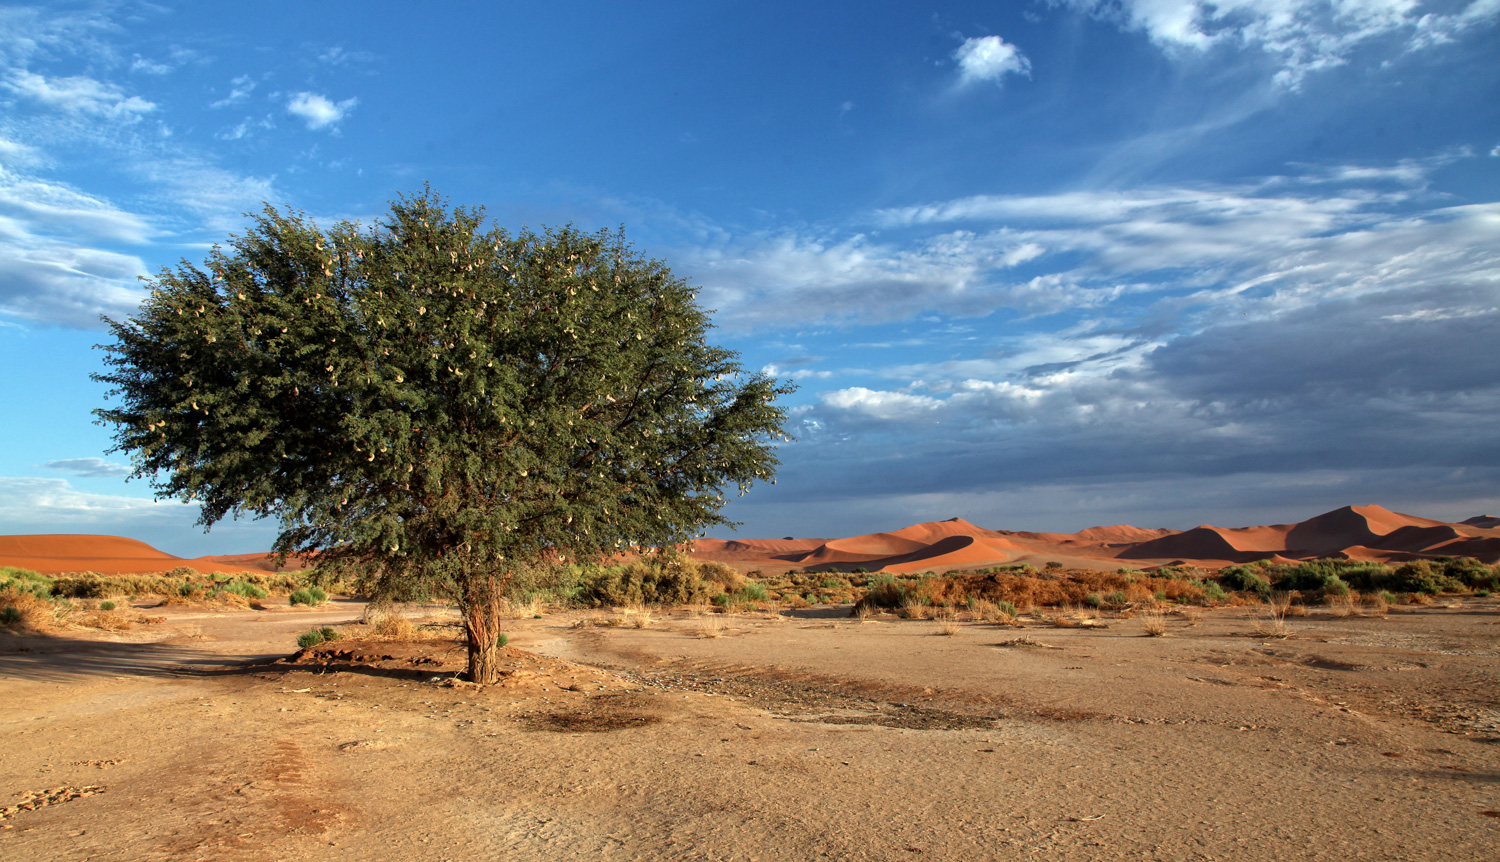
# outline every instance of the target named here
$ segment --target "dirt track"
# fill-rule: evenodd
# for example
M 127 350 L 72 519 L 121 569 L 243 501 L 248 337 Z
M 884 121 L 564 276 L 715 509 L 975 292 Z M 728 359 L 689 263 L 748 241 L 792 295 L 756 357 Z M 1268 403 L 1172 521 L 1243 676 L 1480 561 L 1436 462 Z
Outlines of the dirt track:
M 1500 601 L 1396 611 L 1386 619 L 1297 617 L 1288 640 L 1258 639 L 1243 611 L 1207 612 L 1196 626 L 1174 618 L 1167 638 L 1144 638 L 1137 620 L 1108 620 L 1108 629 L 1011 628 L 972 624 L 945 638 L 932 622 L 809 614 L 798 618 L 737 617 L 721 638 L 697 637 L 700 620 L 667 616 L 649 628 L 570 628 L 577 613 L 516 622 L 512 630 L 514 674 L 485 690 L 432 684 L 461 665 L 453 644 L 353 644 L 304 664 L 263 663 L 291 652 L 298 632 L 358 616 L 356 605 L 316 612 L 175 612 L 142 643 L 0 635 L 0 807 L 29 803 L 0 822 L 0 859 L 814 859 L 1489 859 L 1500 849 Z

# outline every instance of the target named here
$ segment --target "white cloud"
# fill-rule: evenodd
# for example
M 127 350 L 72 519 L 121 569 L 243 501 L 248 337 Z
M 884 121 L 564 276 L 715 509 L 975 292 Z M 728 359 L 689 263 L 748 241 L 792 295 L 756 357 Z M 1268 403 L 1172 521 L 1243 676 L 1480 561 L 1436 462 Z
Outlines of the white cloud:
M 154 75 L 164 75 L 170 73 L 174 67 L 145 58 L 136 54 L 130 66 L 132 72 Z
M 256 87 L 256 83 L 247 75 L 241 75 L 232 79 L 230 93 L 225 97 L 210 104 L 209 108 L 220 108 L 229 106 L 243 101 L 249 97 Z
M 0 477 L 0 522 L 19 525 L 48 524 L 75 526 L 92 523 L 102 518 L 125 518 L 131 520 L 165 518 L 179 519 L 197 509 L 178 502 L 82 492 L 76 489 L 65 479 L 14 477 Z
M 1449 42 L 1468 29 L 1491 24 L 1500 16 L 1500 3 L 1495 0 L 1471 0 L 1456 13 L 1431 12 L 1421 0 L 1050 0 L 1055 5 L 1068 6 L 1129 29 L 1143 32 L 1155 43 L 1173 52 L 1200 55 L 1214 48 L 1255 48 L 1274 59 L 1276 83 L 1295 90 L 1308 74 L 1344 64 L 1356 48 L 1393 35 L 1400 42 L 1400 50 L 1413 50 Z
M 358 99 L 352 97 L 336 103 L 324 96 L 308 92 L 300 92 L 292 96 L 287 107 L 288 112 L 303 119 L 309 130 L 316 130 L 338 125 L 358 104 Z
M 1030 62 L 1015 45 L 1005 42 L 1001 37 L 993 35 L 968 39 L 954 51 L 953 57 L 959 66 L 959 84 L 964 85 L 985 82 L 1000 84 L 1007 73 L 1030 77 Z
M 881 420 L 901 422 L 922 418 L 942 406 L 942 402 L 932 397 L 901 392 L 872 390 L 864 387 L 853 387 L 824 393 L 821 398 L 822 402 L 829 407 Z
M 74 476 L 88 478 L 105 478 L 129 476 L 133 471 L 131 466 L 110 462 L 97 457 L 47 461 L 44 465 L 45 468 L 69 472 Z
M 22 69 L 12 69 L 5 86 L 13 92 L 47 106 L 71 113 L 100 116 L 114 119 L 133 120 L 157 108 L 154 104 L 139 97 L 125 95 L 118 87 L 84 76 L 50 78 Z

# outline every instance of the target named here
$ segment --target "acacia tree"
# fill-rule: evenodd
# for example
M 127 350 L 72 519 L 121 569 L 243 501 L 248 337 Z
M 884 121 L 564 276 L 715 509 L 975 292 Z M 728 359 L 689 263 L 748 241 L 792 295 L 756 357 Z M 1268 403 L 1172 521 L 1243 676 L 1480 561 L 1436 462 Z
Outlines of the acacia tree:
M 762 374 L 744 374 L 733 352 L 706 343 L 709 323 L 690 286 L 661 263 L 636 256 L 620 232 L 484 230 L 483 210 L 453 208 L 430 190 L 392 202 L 390 215 L 368 231 L 346 221 L 325 232 L 302 215 L 266 207 L 247 231 L 212 251 L 201 268 L 186 261 L 158 275 L 136 316 L 109 323 L 116 342 L 104 346 L 114 407 L 94 411 L 159 496 L 199 502 L 205 529 L 226 516 L 278 518 L 277 554 L 315 555 L 320 569 L 357 579 L 370 594 L 398 599 L 435 595 L 456 601 L 466 623 L 470 680 L 483 683 L 496 679 L 501 601 L 517 572 L 567 561 L 597 559 L 628 546 L 671 546 L 722 523 L 723 489 L 771 479 L 777 462 L 771 447 L 786 417 L 775 399 L 791 389 Z

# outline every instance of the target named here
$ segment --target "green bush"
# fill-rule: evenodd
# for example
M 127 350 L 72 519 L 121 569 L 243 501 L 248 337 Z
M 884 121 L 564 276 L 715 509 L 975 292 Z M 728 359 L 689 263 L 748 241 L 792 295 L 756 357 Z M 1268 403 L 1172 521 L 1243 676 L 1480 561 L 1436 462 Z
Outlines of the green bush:
M 318 586 L 309 586 L 292 592 L 289 596 L 289 604 L 296 605 L 318 606 L 327 600 L 327 593 Z
M 1103 599 L 1097 592 L 1090 592 L 1084 598 L 1084 604 L 1095 609 L 1102 607 L 1104 603 Z
M 12 606 L 7 606 L 0 610 L 0 623 L 8 625 L 13 625 L 19 623 L 23 617 L 23 613 L 19 608 Z
M 497 647 L 503 648 L 507 646 L 509 639 L 507 633 L 501 633 L 497 636 L 496 643 Z
M 297 641 L 298 647 L 304 649 L 319 645 L 326 640 L 320 630 L 311 630 L 299 636 Z
M 1017 615 L 1017 610 L 1014 604 L 1008 601 L 998 601 L 996 604 L 998 610 L 1009 616 L 1013 617 Z
M 241 580 L 236 580 L 223 585 L 221 590 L 249 599 L 265 599 L 268 595 L 268 591 L 254 584 Z
M 1219 582 L 1227 589 L 1239 592 L 1250 592 L 1264 598 L 1270 594 L 1270 583 L 1260 573 L 1258 569 L 1244 566 L 1229 566 L 1219 571 Z
M 1206 600 L 1214 602 L 1220 602 L 1225 600 L 1229 597 L 1217 580 L 1207 580 L 1201 583 Z
M 1461 588 L 1462 585 L 1444 575 L 1441 568 L 1426 560 L 1413 560 L 1402 565 L 1394 571 L 1383 586 L 1387 589 L 1399 592 L 1422 593 L 1433 595 L 1449 590 Z
M 323 627 L 317 630 L 324 642 L 331 642 L 339 640 L 341 636 L 333 627 Z
M 1347 595 L 1350 591 L 1349 585 L 1339 577 L 1335 575 L 1327 579 L 1323 584 L 1322 591 L 1325 596 L 1340 596 Z
M 721 563 L 704 564 L 685 556 L 669 554 L 657 554 L 622 565 L 605 568 L 591 574 L 580 584 L 577 595 L 580 601 L 597 606 L 639 604 L 689 604 L 724 595 L 744 586 L 744 577 Z
M 105 611 L 111 611 L 116 609 L 116 603 L 112 601 L 104 601 L 99 604 L 99 609 Z

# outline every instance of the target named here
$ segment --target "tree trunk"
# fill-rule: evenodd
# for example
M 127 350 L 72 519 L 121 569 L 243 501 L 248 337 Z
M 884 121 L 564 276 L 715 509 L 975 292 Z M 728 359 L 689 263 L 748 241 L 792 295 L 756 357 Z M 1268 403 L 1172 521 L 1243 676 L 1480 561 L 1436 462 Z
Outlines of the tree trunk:
M 501 653 L 498 641 L 501 634 L 501 613 L 502 581 L 493 575 L 479 575 L 465 594 L 463 612 L 466 626 L 468 655 L 468 680 L 481 684 L 492 684 L 498 679 Z

